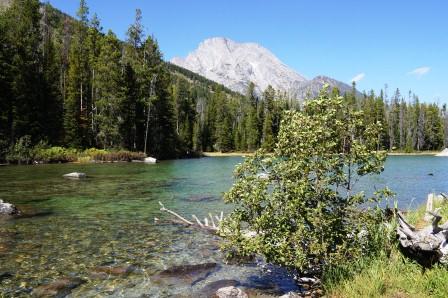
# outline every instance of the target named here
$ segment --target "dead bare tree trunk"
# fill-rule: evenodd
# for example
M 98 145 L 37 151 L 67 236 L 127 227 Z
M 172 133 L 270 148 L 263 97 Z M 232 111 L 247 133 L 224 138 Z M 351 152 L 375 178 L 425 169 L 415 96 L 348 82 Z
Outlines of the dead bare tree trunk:
M 147 115 L 145 131 L 144 150 L 145 155 L 147 152 L 147 143 L 149 127 L 150 113 L 151 105 L 151 101 L 152 99 L 155 95 L 155 89 L 154 91 L 156 81 L 157 79 L 157 74 L 154 74 L 152 78 L 150 84 L 150 88 L 147 111 Z
M 431 221 L 431 225 L 419 230 L 407 222 L 403 215 L 399 212 L 397 215 L 398 224 L 397 229 L 397 235 L 401 252 L 407 257 L 414 260 L 425 268 L 429 268 L 438 263 L 444 264 L 448 262 L 448 221 L 442 225 L 438 225 L 443 217 L 437 214 L 437 208 L 434 212 L 428 209 L 432 209 L 434 197 L 433 198 L 432 194 L 428 196 L 427 208 L 427 213 L 431 215 L 432 218 L 426 218 Z

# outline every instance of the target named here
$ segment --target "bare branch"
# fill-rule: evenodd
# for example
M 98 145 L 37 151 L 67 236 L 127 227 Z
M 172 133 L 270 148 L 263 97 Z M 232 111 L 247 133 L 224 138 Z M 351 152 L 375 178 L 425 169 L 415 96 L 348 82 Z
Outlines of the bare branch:
M 161 209 L 159 210 L 167 212 L 173 215 L 181 220 L 186 223 L 190 225 L 194 225 L 194 223 L 186 219 L 180 215 L 175 212 L 168 209 L 159 201 L 159 203 L 161 207 Z

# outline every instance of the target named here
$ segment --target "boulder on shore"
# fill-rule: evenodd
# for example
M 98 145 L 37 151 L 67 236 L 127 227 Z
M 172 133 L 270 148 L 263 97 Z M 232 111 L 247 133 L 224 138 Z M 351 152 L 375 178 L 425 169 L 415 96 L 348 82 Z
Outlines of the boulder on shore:
M 79 172 L 71 172 L 73 173 L 64 174 L 63 176 L 64 178 L 77 179 L 85 178 L 87 177 L 85 173 Z
M 153 164 L 157 163 L 157 159 L 153 157 L 146 157 L 143 161 L 144 163 Z
M 14 204 L 7 203 L 0 199 L 0 215 L 19 215 L 20 213 L 16 206 L 12 205 Z
M 446 148 L 443 150 L 434 156 L 441 157 L 448 157 L 448 148 Z

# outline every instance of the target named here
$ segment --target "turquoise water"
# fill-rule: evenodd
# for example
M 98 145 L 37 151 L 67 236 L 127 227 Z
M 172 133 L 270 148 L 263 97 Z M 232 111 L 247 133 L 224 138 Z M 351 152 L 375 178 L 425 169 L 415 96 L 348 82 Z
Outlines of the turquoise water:
M 401 209 L 414 209 L 426 201 L 428 194 L 432 192 L 438 193 L 443 192 L 448 193 L 448 157 L 422 156 L 391 156 L 387 158 L 384 172 L 380 175 L 365 177 L 354 186 L 359 190 L 367 190 L 366 193 L 370 193 L 377 189 L 387 186 L 396 193 L 396 198 Z
M 165 297 L 180 294 L 193 297 L 211 282 L 224 279 L 236 280 L 248 287 L 268 289 L 278 292 L 284 292 L 295 288 L 291 279 L 282 272 L 274 276 L 267 270 L 255 265 L 238 266 L 223 263 L 223 258 L 217 247 L 220 240 L 210 234 L 165 222 L 170 217 L 159 211 L 159 200 L 167 207 L 185 215 L 194 214 L 203 217 L 221 211 L 228 212 L 231 207 L 222 203 L 221 196 L 232 184 L 232 169 L 243 158 L 233 157 L 211 158 L 167 161 L 154 165 L 135 163 L 89 164 L 68 164 L 0 167 L 0 199 L 16 204 L 26 216 L 14 219 L 0 220 L 0 296 L 27 296 L 36 287 L 62 277 L 81 277 L 87 282 L 71 291 L 73 297 L 140 297 L 148 296 Z M 369 192 L 386 185 L 396 192 L 401 208 L 415 207 L 424 201 L 429 191 L 448 192 L 447 172 L 448 158 L 398 156 L 388 158 L 385 172 L 379 176 L 362 179 L 356 186 Z M 194 283 L 181 282 L 174 287 L 156 283 L 153 277 L 163 270 L 175 265 L 196 264 L 216 261 L 220 268 Z M 96 267 L 105 265 L 120 266 L 132 265 L 135 270 L 128 276 L 110 276 L 102 280 L 91 276 Z M 74 171 L 86 172 L 89 178 L 77 181 L 63 179 L 61 175 Z M 154 224 L 155 217 L 160 218 L 160 223 Z

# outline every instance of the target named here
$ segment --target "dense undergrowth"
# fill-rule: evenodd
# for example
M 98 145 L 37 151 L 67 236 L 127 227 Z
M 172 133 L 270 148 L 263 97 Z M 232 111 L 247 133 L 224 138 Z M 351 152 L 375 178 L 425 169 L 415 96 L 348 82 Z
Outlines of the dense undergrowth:
M 118 149 L 112 150 L 108 150 L 93 148 L 83 150 L 72 148 L 67 148 L 56 146 L 48 146 L 45 142 L 41 142 L 34 146 L 31 146 L 30 138 L 25 136 L 18 141 L 10 150 L 6 157 L 6 162 L 13 164 L 47 163 L 83 162 L 106 162 L 123 161 L 142 160 L 147 156 L 141 152 L 134 152 Z

